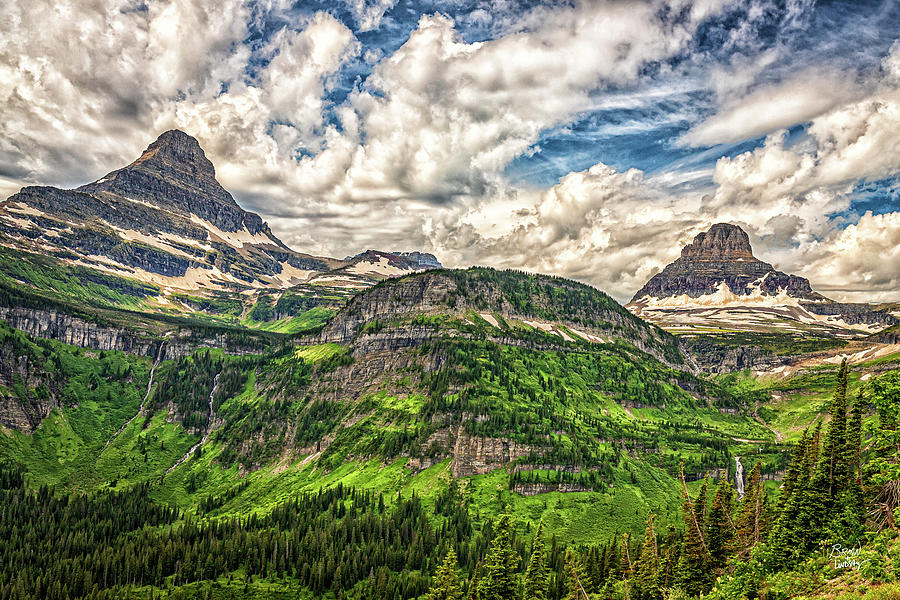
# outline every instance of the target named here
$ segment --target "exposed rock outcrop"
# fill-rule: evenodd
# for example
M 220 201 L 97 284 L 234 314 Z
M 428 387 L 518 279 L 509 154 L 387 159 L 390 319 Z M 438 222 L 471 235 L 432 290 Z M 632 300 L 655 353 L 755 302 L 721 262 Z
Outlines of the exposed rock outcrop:
M 691 298 L 716 294 L 724 282 L 730 292 L 738 296 L 746 296 L 755 292 L 762 295 L 776 295 L 780 292 L 786 292 L 794 297 L 812 300 L 823 298 L 812 291 L 808 279 L 776 271 L 770 264 L 759 260 L 753 256 L 748 236 L 740 227 L 721 223 L 712 226 L 708 232 L 698 234 L 692 243 L 683 249 L 681 257 L 654 276 L 633 296 L 632 303 L 637 303 L 648 297 L 657 298 L 685 295 Z
M 27 186 L 0 205 L 0 239 L 5 245 L 43 253 L 145 279 L 154 275 L 186 279 L 178 285 L 188 288 L 215 280 L 223 285 L 260 282 L 288 286 L 296 275 L 280 276 L 287 265 L 302 271 L 325 271 L 344 265 L 342 261 L 305 255 L 286 248 L 257 214 L 243 210 L 217 181 L 214 168 L 196 139 L 176 129 L 161 134 L 134 162 L 74 191 L 42 186 Z M 186 277 L 189 268 L 200 268 L 202 276 Z
M 456 438 L 452 453 L 451 471 L 454 477 L 465 477 L 473 475 L 488 473 L 523 456 L 527 456 L 533 453 L 535 449 L 531 446 L 503 438 L 475 437 L 460 431 Z
M 605 294 L 591 287 L 571 281 L 547 276 L 515 275 L 490 269 L 475 268 L 464 271 L 430 271 L 382 283 L 352 298 L 346 307 L 332 319 L 322 332 L 322 341 L 348 343 L 359 338 L 361 333 L 367 333 L 366 342 L 378 327 L 389 322 L 392 336 L 406 339 L 409 347 L 433 334 L 428 326 L 409 327 L 401 323 L 432 315 L 448 314 L 463 318 L 468 311 L 491 311 L 508 320 L 552 322 L 606 339 L 620 339 L 670 364 L 685 365 L 674 338 L 664 332 L 637 319 Z M 522 344 L 497 324 L 490 332 L 491 337 L 500 339 L 507 334 L 512 344 Z M 528 288 L 513 287 L 527 282 Z

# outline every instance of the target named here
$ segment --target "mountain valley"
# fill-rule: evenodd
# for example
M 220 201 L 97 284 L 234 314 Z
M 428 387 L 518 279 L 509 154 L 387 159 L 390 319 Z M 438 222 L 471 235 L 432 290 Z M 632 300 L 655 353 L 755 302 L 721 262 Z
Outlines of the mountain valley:
M 485 590 L 497 548 L 507 543 L 511 565 L 524 579 L 535 549 L 546 546 L 544 599 L 595 598 L 739 598 L 752 585 L 766 598 L 797 597 L 853 588 L 857 571 L 834 568 L 814 544 L 825 544 L 835 523 L 802 526 L 813 537 L 788 560 L 782 557 L 784 530 L 802 522 L 785 507 L 807 487 L 841 424 L 840 456 L 867 462 L 866 499 L 880 492 L 877 466 L 889 470 L 898 457 L 884 441 L 900 391 L 900 347 L 897 305 L 838 304 L 813 291 L 810 282 L 754 258 L 747 234 L 735 225 L 715 224 L 623 306 L 595 287 L 557 276 L 487 268 L 445 269 L 435 256 L 421 252 L 368 250 L 339 259 L 302 254 L 283 245 L 258 215 L 244 211 L 215 178 L 215 170 L 195 139 L 175 129 L 162 134 L 135 162 L 75 191 L 29 186 L 0 204 L 0 484 L 4 510 L 0 598 L 431 598 L 451 549 L 469 598 L 506 600 Z M 873 581 L 890 582 L 898 549 L 889 527 L 871 534 L 889 558 Z M 840 532 L 865 540 L 858 502 L 827 497 L 849 515 Z M 714 554 L 700 543 L 727 529 L 729 540 Z M 585 570 L 584 596 L 572 596 L 572 572 Z M 639 578 L 654 550 L 653 586 Z M 859 433 L 855 448 L 848 432 L 855 417 Z M 695 561 L 707 575 L 687 570 Z

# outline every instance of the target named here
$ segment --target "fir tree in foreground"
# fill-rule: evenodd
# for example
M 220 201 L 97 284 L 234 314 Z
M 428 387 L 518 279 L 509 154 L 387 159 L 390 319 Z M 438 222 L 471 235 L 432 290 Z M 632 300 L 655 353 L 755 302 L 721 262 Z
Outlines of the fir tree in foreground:
M 456 554 L 452 548 L 447 553 L 444 561 L 437 571 L 434 577 L 433 582 L 428 594 L 428 600 L 462 600 L 463 594 L 460 585 Z
M 523 595 L 523 600 L 546 600 L 548 596 L 548 580 L 549 574 L 545 554 L 545 549 L 542 538 L 543 528 L 543 524 L 540 523 L 534 537 L 532 544 L 533 548 L 531 554 L 524 576 Z
M 517 569 L 519 558 L 512 546 L 512 519 L 509 505 L 499 519 L 495 529 L 495 535 L 484 566 L 484 575 L 479 584 L 479 597 L 483 600 L 518 600 L 518 580 Z

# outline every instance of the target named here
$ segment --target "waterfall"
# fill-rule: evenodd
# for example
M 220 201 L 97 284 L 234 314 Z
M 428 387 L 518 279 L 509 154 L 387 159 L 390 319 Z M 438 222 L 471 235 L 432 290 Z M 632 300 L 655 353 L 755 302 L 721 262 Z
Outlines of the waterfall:
M 744 469 L 739 456 L 735 456 L 736 469 L 735 476 L 735 483 L 737 494 L 739 499 L 743 498 L 744 494 Z
M 211 431 L 213 423 L 213 401 L 218 388 L 218 384 L 221 371 L 215 376 L 212 388 L 209 395 L 208 406 L 208 420 L 206 428 L 201 440 L 189 449 L 186 454 L 179 459 L 177 462 L 167 469 L 167 473 L 170 472 L 190 458 L 195 450 L 208 441 Z
M 139 416 L 143 415 L 145 410 L 145 404 L 148 399 L 151 392 L 155 370 L 163 358 L 163 352 L 166 342 L 165 340 L 162 340 L 159 345 L 154 362 L 150 371 L 146 392 L 142 400 L 137 413 L 117 430 L 106 442 L 104 448 L 108 447 L 113 440 Z

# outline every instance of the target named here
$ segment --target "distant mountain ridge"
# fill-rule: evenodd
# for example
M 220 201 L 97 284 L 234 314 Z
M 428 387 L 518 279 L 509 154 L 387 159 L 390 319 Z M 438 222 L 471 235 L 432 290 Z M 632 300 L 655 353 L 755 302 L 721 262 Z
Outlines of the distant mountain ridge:
M 872 333 L 896 323 L 898 319 L 888 311 L 864 304 L 852 304 L 835 302 L 814 291 L 806 278 L 777 271 L 771 264 L 758 260 L 753 254 L 748 235 L 737 225 L 719 223 L 695 237 L 692 243 L 684 247 L 679 258 L 650 279 L 625 306 L 635 314 L 664 327 L 685 332 L 711 329 L 826 333 L 850 338 L 857 332 Z
M 44 186 L 29 186 L 0 204 L 0 244 L 17 249 L 55 256 L 66 261 L 150 283 L 172 290 L 236 290 L 266 287 L 285 288 L 312 280 L 318 274 L 353 266 L 353 262 L 295 252 L 278 239 L 259 215 L 242 209 L 217 180 L 214 167 L 196 139 L 177 129 L 161 134 L 135 161 L 77 189 L 68 190 Z M 400 266 L 388 276 L 441 265 L 433 256 L 414 252 L 398 254 L 390 260 Z M 352 282 L 365 288 L 377 281 L 377 277 Z M 333 280 L 340 286 L 340 276 Z

